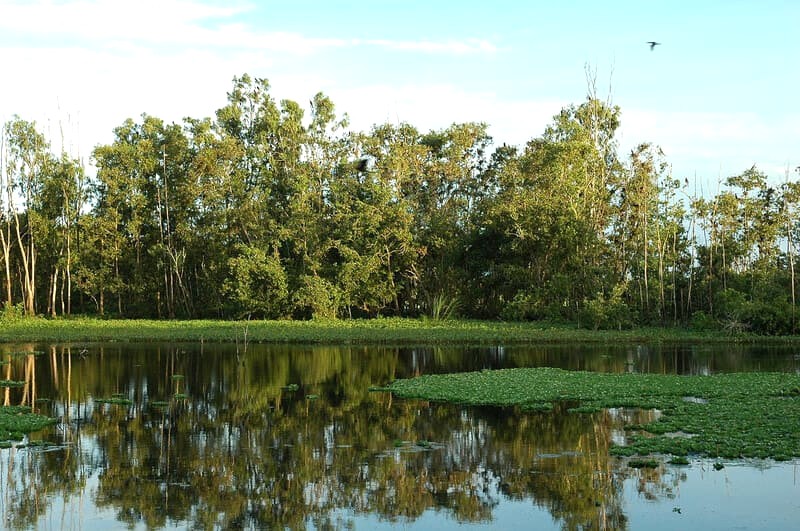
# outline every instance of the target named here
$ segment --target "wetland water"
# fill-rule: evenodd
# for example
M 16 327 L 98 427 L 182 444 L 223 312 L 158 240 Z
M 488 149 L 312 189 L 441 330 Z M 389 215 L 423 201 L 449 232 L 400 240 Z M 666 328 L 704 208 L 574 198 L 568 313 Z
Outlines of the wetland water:
M 369 388 L 420 374 L 511 367 L 549 366 L 576 370 L 694 374 L 742 371 L 800 372 L 800 349 L 795 347 L 614 345 L 610 346 L 419 347 L 301 346 L 188 344 L 0 345 L 5 380 L 26 380 L 24 388 L 3 389 L 5 404 L 33 403 L 39 412 L 60 419 L 57 424 L 25 439 L 27 446 L 0 449 L 0 527 L 47 529 L 243 528 L 248 529 L 670 529 L 790 529 L 800 523 L 800 462 L 725 461 L 722 470 L 714 470 L 715 460 L 693 460 L 687 467 L 663 464 L 654 469 L 633 469 L 622 459 L 608 456 L 608 446 L 625 440 L 624 422 L 647 420 L 651 412 L 615 410 L 592 414 L 568 414 L 561 406 L 547 413 L 406 401 Z

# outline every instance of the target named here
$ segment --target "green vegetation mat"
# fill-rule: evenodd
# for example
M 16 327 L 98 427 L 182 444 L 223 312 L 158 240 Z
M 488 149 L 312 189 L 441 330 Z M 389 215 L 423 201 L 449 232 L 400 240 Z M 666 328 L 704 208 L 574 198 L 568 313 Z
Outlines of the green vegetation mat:
M 800 337 L 770 338 L 740 334 L 734 336 L 725 332 L 694 331 L 682 328 L 643 328 L 619 331 L 595 331 L 578 328 L 574 325 L 535 322 L 531 323 L 465 320 L 444 320 L 397 318 L 295 321 L 225 321 L 203 320 L 182 321 L 152 320 L 107 320 L 91 318 L 50 319 L 32 318 L 5 323 L 0 328 L 0 342 L 44 341 L 192 341 L 296 343 L 408 343 L 422 344 L 451 343 L 513 343 L 575 341 L 583 342 L 634 341 L 718 341 L 722 342 L 754 340 L 776 342 L 800 341 Z
M 394 382 L 386 389 L 400 397 L 452 402 L 473 405 L 516 406 L 533 410 L 547 409 L 554 401 L 576 402 L 573 413 L 587 413 L 610 407 L 656 408 L 664 413 L 657 421 L 644 425 L 627 427 L 642 432 L 633 434 L 630 445 L 612 447 L 612 455 L 649 455 L 655 453 L 731 458 L 748 457 L 787 459 L 800 456 L 800 375 L 783 373 L 745 373 L 693 376 L 638 374 L 608 374 L 545 368 L 525 368 L 440 375 L 429 375 Z
M 9 441 L 18 441 L 22 439 L 25 434 L 38 431 L 57 422 L 57 420 L 49 417 L 33 413 L 29 407 L 21 406 L 0 406 L 0 442 Z

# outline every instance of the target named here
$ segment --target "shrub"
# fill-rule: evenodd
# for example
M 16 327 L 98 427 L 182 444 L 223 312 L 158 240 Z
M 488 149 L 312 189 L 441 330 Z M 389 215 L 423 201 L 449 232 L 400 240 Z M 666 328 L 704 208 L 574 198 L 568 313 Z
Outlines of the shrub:
M 24 311 L 22 303 L 14 305 L 8 301 L 6 301 L 0 313 L 0 322 L 7 322 L 5 323 L 15 322 L 21 320 L 24 316 Z
M 720 326 L 719 322 L 710 315 L 703 311 L 697 311 L 692 314 L 690 325 L 692 329 L 706 331 L 718 329 Z
M 614 287 L 612 294 L 608 297 L 600 293 L 593 299 L 584 301 L 583 307 L 579 315 L 580 322 L 583 327 L 596 330 L 601 329 L 615 329 L 620 330 L 630 328 L 633 323 L 630 309 L 622 298 L 625 286 L 621 284 Z

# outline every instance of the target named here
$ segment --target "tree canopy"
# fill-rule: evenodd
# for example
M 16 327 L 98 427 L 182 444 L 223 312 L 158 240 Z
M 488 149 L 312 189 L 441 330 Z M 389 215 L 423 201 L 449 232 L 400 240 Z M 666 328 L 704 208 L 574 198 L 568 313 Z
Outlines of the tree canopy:
M 584 102 L 563 108 L 543 132 L 521 147 L 494 145 L 484 123 L 456 123 L 444 129 L 424 132 L 407 123 L 374 125 L 369 131 L 354 131 L 325 94 L 315 94 L 308 107 L 271 97 L 269 81 L 244 75 L 234 78 L 227 105 L 210 118 L 187 118 L 177 125 L 146 114 L 117 126 L 112 143 L 94 148 L 95 175 L 90 177 L 81 162 L 65 154 L 54 154 L 35 124 L 16 117 L 3 126 L 0 154 L 0 278 L 6 314 L 68 315 L 73 313 L 157 318 L 286 318 L 412 316 L 574 320 L 588 327 L 620 328 L 643 324 L 686 324 L 780 334 L 796 332 L 794 246 L 800 226 L 800 184 L 787 178 L 783 186 L 771 187 L 765 174 L 754 167 L 726 179 L 717 196 L 699 196 L 683 176 L 674 176 L 660 148 L 644 141 L 628 154 L 620 153 L 615 137 L 623 111 L 590 95 Z

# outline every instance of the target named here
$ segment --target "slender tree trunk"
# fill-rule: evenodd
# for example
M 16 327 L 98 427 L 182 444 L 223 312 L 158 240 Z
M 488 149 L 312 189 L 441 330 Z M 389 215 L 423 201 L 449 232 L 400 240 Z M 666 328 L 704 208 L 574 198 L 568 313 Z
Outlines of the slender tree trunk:
M 11 247 L 12 243 L 11 224 L 13 197 L 11 182 L 7 175 L 6 158 L 6 136 L 4 131 L 0 136 L 0 182 L 3 186 L 6 196 L 4 227 L 5 231 L 0 231 L 0 244 L 2 245 L 5 274 L 6 301 L 9 306 L 13 304 L 12 295 L 11 256 Z
M 789 260 L 790 271 L 791 293 L 792 308 L 791 317 L 791 326 L 792 332 L 794 335 L 796 328 L 796 287 L 795 278 L 794 255 L 794 247 L 791 229 L 791 218 L 787 211 L 787 253 Z
M 56 317 L 57 313 L 56 308 L 57 293 L 58 279 L 58 267 L 56 267 L 53 272 L 50 276 L 48 289 L 47 294 L 47 313 L 52 317 Z
M 20 250 L 20 256 L 22 263 L 22 267 L 23 303 L 26 315 L 31 316 L 35 315 L 35 281 L 34 277 L 35 269 L 35 250 L 33 242 L 34 237 L 30 225 L 30 219 L 28 219 L 28 240 L 27 245 L 23 240 L 20 225 L 19 215 L 15 212 L 14 216 L 17 242 Z M 31 216 L 29 211 L 28 216 Z

